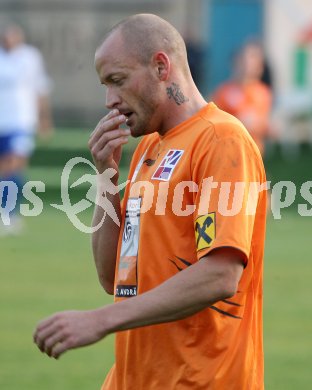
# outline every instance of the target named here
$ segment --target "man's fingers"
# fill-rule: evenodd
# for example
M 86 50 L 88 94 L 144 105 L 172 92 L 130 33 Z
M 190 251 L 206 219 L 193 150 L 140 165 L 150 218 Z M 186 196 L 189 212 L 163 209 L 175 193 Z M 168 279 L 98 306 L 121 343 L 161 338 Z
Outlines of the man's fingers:
M 39 331 L 37 331 L 34 337 L 34 340 L 38 347 L 42 352 L 45 352 L 47 344 L 45 343 L 52 338 L 54 341 L 54 338 L 59 339 L 61 338 L 60 333 L 60 328 L 58 328 L 54 325 L 47 327 L 43 330 Z
M 113 110 L 112 110 L 102 118 L 100 120 L 98 124 L 95 129 L 94 129 L 90 135 L 90 137 L 95 133 L 97 129 L 100 124 L 103 124 L 103 122 L 115 116 L 119 115 L 119 110 L 115 109 Z
M 103 133 L 116 129 L 123 123 L 127 120 L 125 115 L 117 115 L 119 116 L 114 116 L 107 119 L 105 117 L 99 122 L 94 131 L 91 135 L 88 144 L 90 149 L 99 139 L 100 139 L 103 134 Z
M 38 332 L 34 335 L 34 340 L 41 352 L 45 353 L 51 357 L 57 358 L 63 353 L 74 346 L 72 342 L 69 334 L 63 327 L 54 325 L 44 331 Z
M 58 342 L 64 337 L 63 332 L 65 325 L 64 320 L 62 320 L 61 312 L 54 315 L 40 322 L 37 327 L 34 333 L 33 338 L 39 349 L 43 352 L 45 352 L 47 339 L 55 338 Z
M 67 321 L 62 317 L 62 313 L 58 313 L 48 318 L 39 323 L 34 333 L 33 338 L 39 349 L 46 354 L 51 357 L 52 355 L 54 358 L 53 352 L 56 347 L 62 344 L 62 351 L 68 344 L 68 339 L 70 339 L 69 332 L 66 325 Z
M 53 325 L 56 320 L 56 316 L 52 316 L 41 321 L 37 326 L 33 334 L 33 339 L 35 343 L 39 346 L 40 340 L 42 339 L 42 335 L 49 334 L 53 331 Z
M 60 343 L 66 343 L 66 335 L 65 335 L 61 332 L 57 332 L 50 337 L 45 340 L 43 344 L 43 350 L 41 350 L 47 354 L 47 355 L 51 357 L 53 352 L 53 349 Z
M 70 349 L 74 347 L 73 342 L 72 344 L 69 338 L 67 341 L 57 343 L 53 348 L 52 347 L 51 353 L 49 356 L 54 358 L 57 359 L 65 352 Z
M 42 330 L 46 327 L 51 325 L 57 318 L 57 314 L 53 314 L 55 315 L 48 317 L 44 319 L 39 322 L 36 329 L 40 331 L 41 330 Z
M 110 141 L 106 144 L 104 149 L 100 150 L 96 153 L 96 158 L 99 160 L 104 160 L 110 155 L 119 147 L 127 143 L 128 141 L 128 137 L 120 137 Z
M 101 150 L 105 148 L 108 143 L 113 140 L 116 139 L 129 136 L 130 134 L 130 130 L 126 129 L 116 129 L 118 130 L 114 130 L 107 132 L 103 133 L 102 135 L 94 145 L 91 150 L 91 153 L 96 156 L 96 153 Z
M 97 320 L 98 316 L 98 311 L 67 311 L 65 312 L 57 313 L 49 319 L 41 322 L 38 326 L 34 336 L 35 342 L 42 351 L 51 357 L 57 358 L 67 350 L 72 349 L 91 344 L 103 337 L 97 329 L 99 325 Z

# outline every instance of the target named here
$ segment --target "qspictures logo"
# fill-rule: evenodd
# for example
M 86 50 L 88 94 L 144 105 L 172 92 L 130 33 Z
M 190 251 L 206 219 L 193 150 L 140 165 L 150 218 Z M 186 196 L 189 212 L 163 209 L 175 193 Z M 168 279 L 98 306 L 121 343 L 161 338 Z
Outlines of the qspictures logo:
M 107 194 L 116 195 L 127 185 L 128 181 L 117 186 L 113 184 L 112 179 L 117 172 L 113 169 L 108 169 L 100 174 L 95 167 L 89 160 L 79 157 L 75 157 L 68 161 L 63 170 L 61 178 L 61 198 L 63 203 L 61 205 L 51 204 L 51 206 L 64 212 L 75 227 L 82 232 L 87 233 L 92 233 L 98 230 L 103 224 L 106 217 L 108 216 L 120 227 L 120 222 L 114 207 L 107 197 Z M 89 165 L 95 172 L 95 175 L 86 174 L 81 177 L 72 184 L 70 188 L 76 187 L 81 184 L 89 182 L 91 186 L 90 187 L 86 194 L 86 199 L 83 199 L 72 205 L 69 194 L 69 183 L 70 175 L 75 166 L 81 163 Z M 77 215 L 95 204 L 102 208 L 104 212 L 101 220 L 96 226 L 87 226 L 81 222 L 81 221 Z
M 301 216 L 312 217 L 312 181 L 305 181 L 298 189 L 292 181 L 281 181 L 271 185 L 270 181 L 262 183 L 252 182 L 248 183 L 242 182 L 215 182 L 212 176 L 204 179 L 200 186 L 196 183 L 191 181 L 183 181 L 178 183 L 170 190 L 173 195 L 171 203 L 168 199 L 168 190 L 171 181 L 157 181 L 157 187 L 152 181 L 126 181 L 116 186 L 112 180 L 116 172 L 113 168 L 109 169 L 100 174 L 90 161 L 81 157 L 76 157 L 69 160 L 62 171 L 60 192 L 61 204 L 54 204 L 45 205 L 56 209 L 64 213 L 75 228 L 84 233 L 92 233 L 98 230 L 103 224 L 106 218 L 111 218 L 119 227 L 121 222 L 111 201 L 109 195 L 116 195 L 128 185 L 130 185 L 129 198 L 135 198 L 137 193 L 144 192 L 140 208 L 140 214 L 150 211 L 153 205 L 153 199 L 157 199 L 154 205 L 156 215 L 164 215 L 169 210 L 177 216 L 186 216 L 196 213 L 196 215 L 206 215 L 210 213 L 209 204 L 213 191 L 218 191 L 213 195 L 218 197 L 217 210 L 213 210 L 224 216 L 233 216 L 243 211 L 248 215 L 255 215 L 260 192 L 267 191 L 271 199 L 270 208 L 274 219 L 282 219 L 282 210 L 292 206 L 299 194 L 304 202 L 297 204 L 297 211 Z M 40 216 L 45 206 L 39 194 L 46 192 L 46 184 L 41 181 L 28 181 L 22 188 L 22 200 L 19 206 L 19 213 L 26 217 Z M 0 218 L 4 226 L 10 225 L 12 212 L 17 207 L 18 187 L 13 181 L 0 181 L 0 198 L 2 199 L 5 191 L 8 192 L 7 202 L 0 207 Z M 96 205 L 103 210 L 103 217 L 96 226 L 88 226 L 83 222 L 78 214 Z M 206 235 L 213 236 L 210 220 L 197 219 L 197 239 L 201 242 Z M 72 204 L 70 193 L 74 188 L 87 183 L 88 185 L 84 198 Z M 78 165 L 80 170 L 87 165 L 95 174 L 84 174 L 71 184 L 71 177 Z M 185 204 L 185 197 L 187 193 L 197 193 L 198 204 Z
M 113 206 L 106 196 L 109 194 L 114 195 L 118 193 L 127 185 L 128 181 L 117 186 L 113 184 L 112 179 L 116 172 L 114 169 L 107 169 L 101 175 L 97 170 L 95 166 L 87 159 L 80 157 L 75 157 L 68 161 L 62 171 L 60 193 L 62 203 L 46 205 L 65 213 L 67 217 L 74 227 L 84 233 L 92 233 L 96 231 L 103 225 L 105 218 L 109 217 L 119 226 L 120 222 Z M 46 192 L 46 186 L 44 182 L 40 181 L 29 181 L 22 187 L 22 196 L 23 200 L 19 206 L 19 213 L 25 217 L 33 217 L 38 216 L 43 212 L 44 206 L 43 201 L 38 194 Z M 0 215 L 3 225 L 8 226 L 11 224 L 11 213 L 17 207 L 18 187 L 13 181 L 0 181 L 0 200 L 7 189 L 7 201 L 5 205 L 0 208 Z M 103 211 L 103 216 L 100 222 L 95 226 L 88 226 L 81 221 L 78 215 L 94 205 L 98 205 Z M 76 203 L 72 203 L 70 195 L 70 190 L 86 183 L 90 185 L 85 195 L 85 198 L 80 200 Z M 70 184 L 70 177 L 76 167 L 81 164 L 90 166 L 95 174 L 85 174 Z M 23 203 L 24 199 L 29 203 Z

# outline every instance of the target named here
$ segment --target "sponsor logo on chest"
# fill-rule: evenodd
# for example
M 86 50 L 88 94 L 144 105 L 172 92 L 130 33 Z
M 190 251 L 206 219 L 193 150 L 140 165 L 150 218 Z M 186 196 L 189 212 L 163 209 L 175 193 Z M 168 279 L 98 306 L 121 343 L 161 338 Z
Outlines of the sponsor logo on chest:
M 165 156 L 158 167 L 157 168 L 152 177 L 152 179 L 157 180 L 165 181 L 169 181 L 173 172 L 173 171 L 178 163 L 184 152 L 184 150 L 182 150 L 170 149 Z

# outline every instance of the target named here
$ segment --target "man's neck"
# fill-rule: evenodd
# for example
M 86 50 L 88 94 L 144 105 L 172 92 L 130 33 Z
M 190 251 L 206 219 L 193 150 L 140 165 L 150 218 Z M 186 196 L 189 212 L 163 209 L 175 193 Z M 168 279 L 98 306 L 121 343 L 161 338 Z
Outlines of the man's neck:
M 183 93 L 184 99 L 180 96 L 181 100 L 175 100 L 169 97 L 169 105 L 170 107 L 165 110 L 169 113 L 164 122 L 161 131 L 157 131 L 162 135 L 165 135 L 167 131 L 168 131 L 191 117 L 204 107 L 207 103 L 196 87 L 188 90 L 184 88 L 185 92 Z M 172 92 L 170 90 L 170 95 Z

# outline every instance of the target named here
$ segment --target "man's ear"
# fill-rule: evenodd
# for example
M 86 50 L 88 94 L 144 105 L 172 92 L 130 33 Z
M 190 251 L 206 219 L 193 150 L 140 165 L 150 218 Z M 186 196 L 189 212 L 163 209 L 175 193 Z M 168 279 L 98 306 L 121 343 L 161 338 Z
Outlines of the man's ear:
M 170 60 L 167 54 L 163 52 L 156 52 L 153 58 L 154 65 L 157 75 L 157 76 L 161 81 L 165 81 L 169 78 L 170 70 Z

